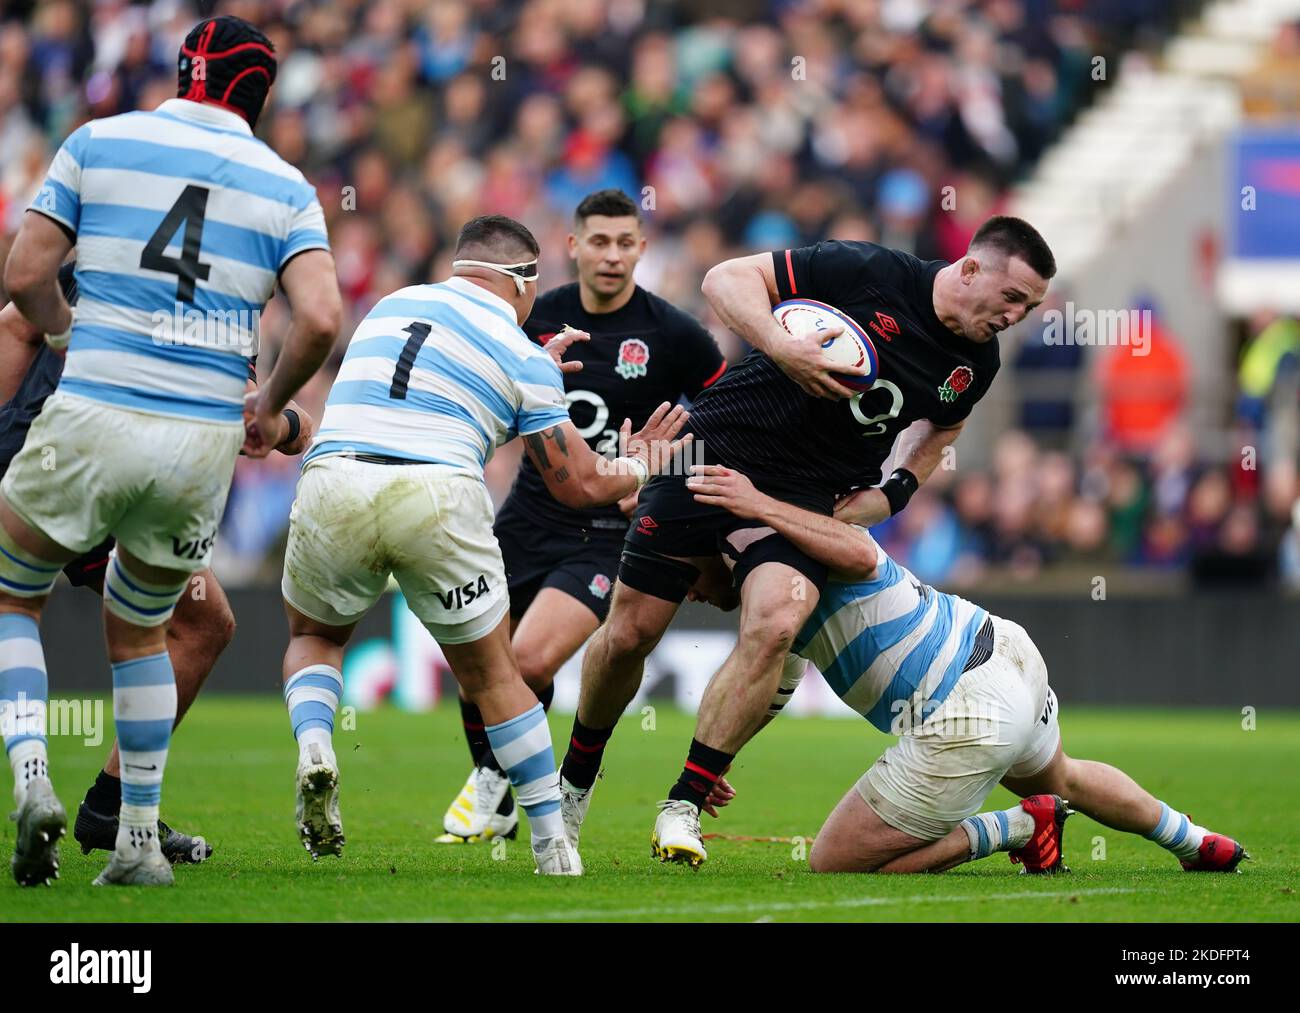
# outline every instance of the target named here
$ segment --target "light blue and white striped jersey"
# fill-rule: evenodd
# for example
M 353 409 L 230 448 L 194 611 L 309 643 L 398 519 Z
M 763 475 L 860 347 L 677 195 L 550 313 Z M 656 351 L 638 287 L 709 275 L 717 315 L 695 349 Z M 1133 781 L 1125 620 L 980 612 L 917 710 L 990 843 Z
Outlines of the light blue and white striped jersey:
M 76 279 L 80 296 L 60 387 L 70 394 L 151 413 L 239 423 L 250 357 L 257 353 L 257 319 L 273 292 L 279 270 L 295 255 L 309 249 L 329 249 L 322 211 L 313 188 L 300 173 L 255 137 L 241 115 L 207 104 L 172 98 L 153 111 L 134 112 L 89 122 L 70 135 L 55 156 L 44 184 L 30 207 L 64 225 L 77 237 Z
M 453 277 L 442 283 L 410 286 L 385 297 L 370 311 L 354 333 L 330 393 L 316 438 L 304 460 L 332 454 L 367 453 L 455 466 L 479 475 L 496 447 L 519 435 L 537 432 L 568 421 L 562 373 L 551 357 L 525 335 L 518 325 L 514 309 L 506 301 L 463 278 Z
M 979 630 L 989 615 L 986 610 L 960 597 L 938 591 L 920 581 L 880 549 L 875 579 L 852 583 L 827 582 L 818 605 L 794 641 L 794 652 L 812 662 L 843 701 L 882 731 L 894 733 L 894 718 L 905 710 L 905 722 L 915 728 L 945 700 L 961 676 Z

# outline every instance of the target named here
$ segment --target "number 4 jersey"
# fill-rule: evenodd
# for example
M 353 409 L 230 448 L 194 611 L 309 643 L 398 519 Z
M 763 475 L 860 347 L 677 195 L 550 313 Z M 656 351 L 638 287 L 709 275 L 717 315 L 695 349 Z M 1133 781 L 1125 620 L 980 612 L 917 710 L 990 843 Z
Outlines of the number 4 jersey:
M 46 179 L 30 208 L 63 226 L 78 246 L 75 276 L 80 296 L 60 389 L 65 393 L 142 412 L 239 424 L 250 358 L 256 355 L 259 314 L 273 294 L 278 274 L 295 255 L 311 249 L 329 249 L 323 214 L 314 189 L 300 173 L 254 136 L 241 115 L 207 104 L 172 98 L 153 111 L 134 112 L 89 122 L 70 135 L 55 156 Z
M 952 332 L 937 318 L 933 306 L 934 279 L 946 262 L 923 260 L 867 242 L 826 241 L 816 245 L 771 254 L 780 299 L 803 297 L 831 304 L 849 315 L 870 333 L 879 357 L 879 376 L 871 390 L 851 398 L 832 400 L 809 396 L 767 356 L 755 350 L 693 405 L 691 428 L 725 464 L 745 472 L 761 486 L 797 483 L 805 491 L 819 490 L 829 497 L 878 483 L 897 434 L 920 418 L 948 428 L 962 422 L 988 388 L 1000 365 L 997 338 L 979 344 Z

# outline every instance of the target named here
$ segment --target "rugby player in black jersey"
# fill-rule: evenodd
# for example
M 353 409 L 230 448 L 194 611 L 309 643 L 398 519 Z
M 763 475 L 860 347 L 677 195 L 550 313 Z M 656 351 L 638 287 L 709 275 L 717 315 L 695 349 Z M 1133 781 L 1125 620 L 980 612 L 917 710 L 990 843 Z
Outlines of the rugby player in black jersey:
M 1039 233 L 1020 219 L 998 216 L 983 225 L 957 263 L 929 262 L 869 243 L 835 241 L 727 261 L 708 272 L 702 289 L 720 318 L 755 350 L 694 402 L 688 429 L 696 435 L 696 457 L 742 471 L 765 494 L 811 511 L 868 526 L 896 513 L 933 470 L 999 369 L 998 332 L 1018 322 L 1040 302 L 1057 267 Z M 739 748 L 758 730 L 778 682 L 786 650 L 818 601 L 828 570 L 769 527 L 696 502 L 688 476 L 664 472 L 645 485 L 629 531 L 607 620 L 589 645 L 584 659 L 580 703 L 561 777 L 562 807 L 575 846 L 606 743 L 642 678 L 643 664 L 703 569 L 720 556 L 729 564 L 741 598 L 738 643 L 705 690 L 685 765 L 661 806 L 651 844 L 658 858 L 697 865 L 705 859 L 698 813 L 731 792 L 723 776 Z M 857 393 L 834 380 L 817 336 L 791 337 L 770 314 L 773 304 L 799 296 L 827 303 L 848 314 L 870 333 L 879 357 L 879 373 L 870 391 Z M 881 468 L 893 450 L 898 467 L 882 485 Z
M 23 445 L 29 429 L 62 376 L 64 359 L 11 303 L 0 309 L 0 476 Z M 234 635 L 235 621 L 227 597 L 210 569 L 192 577 L 192 590 L 181 597 L 168 630 L 167 643 L 177 686 L 177 721 L 178 725 L 219 657 Z M 72 833 L 84 852 L 115 849 L 121 799 L 120 758 L 115 740 L 105 763 L 80 806 Z M 102 596 L 104 573 L 114 542 L 111 537 L 63 568 L 71 585 L 85 587 Z M 213 848 L 202 838 L 182 833 L 159 820 L 159 836 L 162 853 L 172 863 L 199 863 L 211 856 Z M 290 455 L 301 453 L 311 441 L 314 420 L 293 401 L 280 418 L 282 424 L 275 449 Z M 67 302 L 75 305 L 78 294 L 72 261 L 59 268 L 59 282 Z
M 647 244 L 636 203 L 622 191 L 610 188 L 587 195 L 577 207 L 567 245 L 579 279 L 539 295 L 523 329 L 542 345 L 567 327 L 591 336 L 568 347 L 565 363 L 581 363 L 581 371 L 564 372 L 571 420 L 594 451 L 617 451 L 618 428 L 626 417 L 638 429 L 661 403 L 694 397 L 721 377 L 727 364 L 712 337 L 698 321 L 635 283 L 633 274 Z M 499 511 L 494 528 L 505 563 L 513 628 L 512 643 L 524 680 L 549 707 L 555 674 L 605 619 L 635 496 L 607 509 L 578 510 L 561 505 L 548 491 L 531 458 L 525 457 L 508 498 Z M 460 706 L 474 770 L 445 814 L 443 843 L 472 842 L 515 833 L 518 819 L 508 781 L 490 750 L 479 709 L 462 697 Z M 563 453 L 563 448 L 538 440 L 534 451 L 544 459 Z

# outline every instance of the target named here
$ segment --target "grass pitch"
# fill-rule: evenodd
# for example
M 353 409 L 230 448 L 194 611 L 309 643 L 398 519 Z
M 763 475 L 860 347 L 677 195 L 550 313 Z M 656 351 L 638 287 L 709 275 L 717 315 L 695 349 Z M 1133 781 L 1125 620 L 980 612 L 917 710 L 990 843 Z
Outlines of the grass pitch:
M 423 716 L 387 711 L 357 714 L 356 729 L 337 733 L 346 854 L 314 863 L 298 843 L 293 822 L 295 748 L 278 698 L 202 698 L 173 741 L 163 798 L 163 819 L 208 839 L 217 852 L 204 866 L 178 867 L 173 890 L 91 888 L 107 855 L 82 856 L 70 835 L 64 842 L 61 879 L 50 888 L 19 889 L 6 874 L 0 886 L 0 921 L 265 921 L 269 920 L 610 921 L 1300 921 L 1300 901 L 1294 888 L 1300 853 L 1294 820 L 1296 772 L 1300 767 L 1300 713 L 1264 712 L 1255 731 L 1244 731 L 1237 712 L 1064 709 L 1063 728 L 1067 752 L 1120 765 L 1160 798 L 1244 842 L 1253 856 L 1239 876 L 1185 875 L 1170 854 L 1139 838 L 1108 830 L 1077 814 L 1068 822 L 1064 847 L 1071 874 L 1042 879 L 1019 876 L 1004 854 L 932 876 L 822 876 L 810 874 L 797 842 L 744 841 L 736 838 L 812 838 L 829 810 L 889 741 L 861 720 L 789 719 L 779 720 L 745 750 L 729 777 L 740 795 L 719 822 L 704 817 L 705 829 L 732 837 L 709 841 L 710 860 L 701 870 L 661 865 L 649 857 L 655 805 L 675 778 L 694 729 L 691 717 L 659 707 L 652 731 L 637 714 L 625 719 L 611 743 L 582 841 L 587 876 L 577 881 L 536 878 L 525 834 L 502 847 L 434 845 L 444 809 L 467 774 L 468 758 L 454 705 Z M 71 820 L 106 751 L 63 736 L 52 740 L 53 780 Z M 571 717 L 554 714 L 551 723 L 556 744 L 566 741 Z M 5 864 L 13 846 L 14 824 L 3 823 Z M 1011 796 L 999 788 L 988 805 L 1010 806 Z

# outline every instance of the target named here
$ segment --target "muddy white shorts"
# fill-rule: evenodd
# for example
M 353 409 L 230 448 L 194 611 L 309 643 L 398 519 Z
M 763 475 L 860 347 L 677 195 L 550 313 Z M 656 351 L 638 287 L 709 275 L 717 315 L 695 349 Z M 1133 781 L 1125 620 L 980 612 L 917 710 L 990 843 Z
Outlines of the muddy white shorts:
M 370 609 L 386 589 L 391 572 L 412 611 L 442 643 L 461 643 L 479 639 L 497 625 L 508 609 L 504 565 L 493 531 L 493 503 L 480 475 L 439 464 L 383 464 L 330 455 L 313 460 L 304 467 L 291 513 L 282 585 L 285 600 L 304 615 L 330 626 L 349 626 Z
M 991 657 L 983 664 L 963 674 L 943 703 L 921 727 L 900 736 L 856 784 L 859 792 L 870 807 L 888 824 L 921 840 L 936 840 L 948 834 L 960 821 L 980 811 L 987 797 L 1004 776 L 1029 777 L 1043 769 L 1054 755 L 1060 740 L 1057 703 L 1048 683 L 1045 661 L 1024 629 L 1009 620 L 993 617 L 994 647 Z
M 148 565 L 191 573 L 208 567 L 244 433 L 243 425 L 148 414 L 57 391 L 49 397 L 0 483 L 0 492 L 20 518 L 65 548 L 82 555 L 112 535 L 123 549 Z

